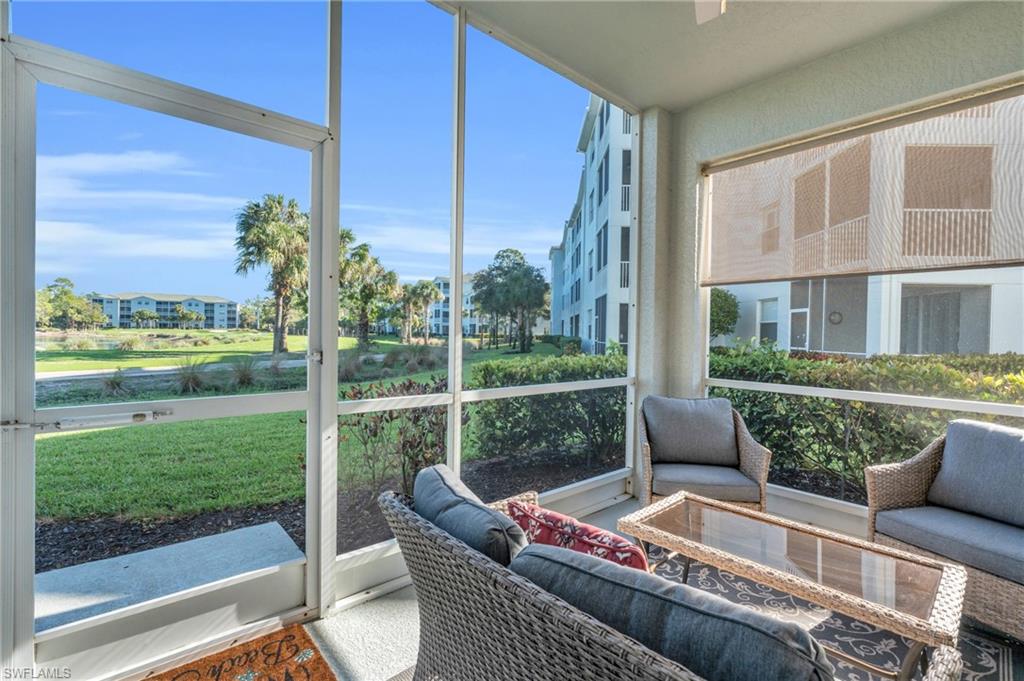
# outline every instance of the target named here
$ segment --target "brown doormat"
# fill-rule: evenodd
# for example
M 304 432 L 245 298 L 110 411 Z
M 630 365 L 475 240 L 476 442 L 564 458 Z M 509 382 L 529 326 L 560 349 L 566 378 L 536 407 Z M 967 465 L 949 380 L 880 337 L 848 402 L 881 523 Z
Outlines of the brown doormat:
M 301 624 L 296 624 L 281 630 L 207 656 L 157 675 L 146 677 L 146 681 L 338 681 L 318 649 Z

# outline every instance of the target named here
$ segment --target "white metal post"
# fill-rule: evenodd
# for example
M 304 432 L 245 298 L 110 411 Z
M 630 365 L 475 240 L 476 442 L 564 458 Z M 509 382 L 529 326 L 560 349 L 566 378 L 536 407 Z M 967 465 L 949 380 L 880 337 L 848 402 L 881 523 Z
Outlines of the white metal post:
M 453 16 L 455 30 L 454 41 L 454 87 L 452 165 L 452 185 L 450 267 L 448 390 L 453 399 L 449 407 L 447 439 L 447 461 L 450 468 L 459 475 L 461 468 L 462 405 L 461 395 L 463 378 L 462 325 L 463 265 L 464 173 L 465 137 L 465 72 L 466 10 L 460 7 Z
M 640 222 L 641 203 L 640 198 L 641 185 L 642 149 L 641 139 L 642 117 L 636 114 L 631 127 L 631 165 L 630 182 L 634 192 L 630 207 L 630 233 L 629 238 L 631 275 L 629 280 L 627 334 L 627 377 L 630 381 L 626 389 L 626 435 L 625 468 L 635 468 L 636 453 L 638 446 L 635 424 L 640 415 L 636 397 L 637 358 L 639 346 L 637 342 L 638 325 L 637 316 L 637 281 L 639 268 Z
M 33 636 L 34 632 L 34 434 L 32 428 L 18 427 L 32 422 L 34 403 L 34 325 L 35 137 L 35 80 L 14 58 L 5 42 L 0 57 L 0 420 L 9 427 L 0 429 L 0 669 L 34 668 Z
M 321 617 L 328 615 L 336 600 L 335 572 L 337 521 L 337 454 L 338 450 L 337 399 L 339 192 L 340 65 L 341 61 L 341 4 L 339 0 L 329 0 L 328 4 L 328 78 L 326 98 L 326 113 L 329 135 L 313 152 L 310 242 L 310 306 L 308 379 L 310 398 L 307 416 L 307 570 L 306 601 L 309 608 L 317 608 Z

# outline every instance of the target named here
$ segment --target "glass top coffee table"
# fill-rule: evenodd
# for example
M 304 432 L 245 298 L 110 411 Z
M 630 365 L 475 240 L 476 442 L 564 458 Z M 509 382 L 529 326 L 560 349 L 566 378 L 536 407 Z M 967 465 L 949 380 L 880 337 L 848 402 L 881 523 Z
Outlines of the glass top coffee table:
M 702 562 L 904 636 L 914 642 L 898 673 L 878 668 L 830 647 L 829 652 L 883 676 L 901 680 L 912 678 L 918 664 L 927 666 L 926 646 L 956 646 L 967 574 L 963 568 L 762 513 L 680 491 L 619 520 L 618 530 L 685 558 L 684 582 L 692 561 Z

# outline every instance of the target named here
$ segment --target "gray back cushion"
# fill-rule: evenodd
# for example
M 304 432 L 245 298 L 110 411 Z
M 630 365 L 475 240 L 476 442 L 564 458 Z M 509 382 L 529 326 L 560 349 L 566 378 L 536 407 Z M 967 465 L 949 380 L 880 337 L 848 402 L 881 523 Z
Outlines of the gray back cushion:
M 480 500 L 447 466 L 438 465 L 420 470 L 414 484 L 414 502 L 417 513 L 454 537 L 499 563 L 506 566 L 528 542 L 524 531 L 505 514 L 487 507 Z
M 927 495 L 929 503 L 971 513 L 1024 528 L 1024 430 L 993 424 L 967 420 L 956 420 L 949 424 L 940 469 Z
M 739 466 L 739 459 L 731 403 L 725 398 L 699 399 L 682 399 L 654 396 L 649 396 L 644 400 L 642 409 L 652 453 L 652 461 L 656 463 L 682 463 L 733 466 Z
M 603 559 L 553 546 L 534 544 L 521 551 L 509 568 L 600 621 L 664 656 L 677 662 L 708 681 L 763 681 L 767 679 L 785 679 L 789 681 L 823 681 L 833 678 L 833 669 L 819 643 L 797 625 L 772 618 L 715 596 L 643 571 L 618 565 Z

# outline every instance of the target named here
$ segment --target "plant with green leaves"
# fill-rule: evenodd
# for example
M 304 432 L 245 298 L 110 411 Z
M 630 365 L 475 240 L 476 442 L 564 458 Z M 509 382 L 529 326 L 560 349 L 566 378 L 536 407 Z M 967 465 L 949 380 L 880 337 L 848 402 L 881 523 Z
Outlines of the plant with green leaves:
M 237 215 L 235 247 L 237 251 L 236 272 L 244 276 L 260 266 L 269 267 L 268 288 L 274 299 L 274 333 L 273 350 L 274 354 L 288 352 L 287 333 L 292 298 L 307 285 L 308 269 L 309 215 L 301 210 L 294 199 L 285 199 L 283 195 L 266 194 L 261 201 L 249 201 Z
M 514 341 L 520 353 L 528 353 L 532 345 L 532 328 L 537 318 L 544 310 L 549 289 L 542 270 L 528 263 L 523 253 L 515 249 L 503 249 L 496 254 L 493 262 L 474 278 L 474 296 L 477 303 L 491 318 L 492 340 L 496 338 L 499 317 L 507 318 L 510 343 Z
M 364 243 L 348 249 L 339 262 L 339 298 L 340 308 L 348 313 L 356 324 L 358 344 L 362 347 L 368 347 L 370 324 L 381 319 L 400 294 L 397 274 L 385 268 L 377 257 L 373 256 L 369 245 Z
M 155 311 L 143 308 L 134 311 L 131 316 L 132 323 L 137 328 L 155 328 L 160 320 L 160 316 Z
M 711 339 L 732 334 L 735 330 L 739 317 L 739 303 L 737 297 L 728 290 L 716 287 L 711 289 L 710 299 L 709 333 Z

